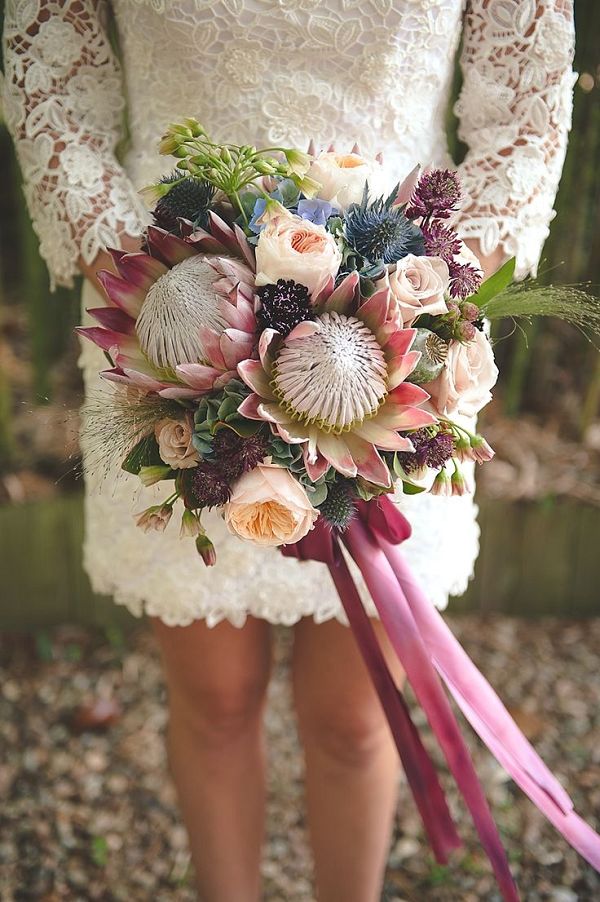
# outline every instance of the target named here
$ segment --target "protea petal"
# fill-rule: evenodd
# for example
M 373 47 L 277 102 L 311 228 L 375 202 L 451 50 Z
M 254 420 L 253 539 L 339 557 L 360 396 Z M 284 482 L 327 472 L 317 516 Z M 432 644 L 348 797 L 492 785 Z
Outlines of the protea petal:
M 317 305 L 319 310 L 328 311 L 335 311 L 339 313 L 346 313 L 352 306 L 356 299 L 360 282 L 360 278 L 357 271 L 353 271 L 339 284 L 325 300 Z
M 338 472 L 347 477 L 355 477 L 357 474 L 357 466 L 343 436 L 334 435 L 326 433 L 321 433 L 318 439 L 318 451 Z
M 388 395 L 385 403 L 388 405 L 399 405 L 403 406 L 410 405 L 421 405 L 431 397 L 421 386 L 411 383 L 405 382 L 395 388 Z
M 168 386 L 169 383 L 160 381 L 148 374 L 133 368 L 125 367 L 121 368 L 131 383 L 149 392 L 158 392 Z
M 414 168 L 398 187 L 398 191 L 392 205 L 396 206 L 403 205 L 408 203 L 419 179 L 420 171 L 420 164 L 417 164 Z
M 128 282 L 140 290 L 146 293 L 155 281 L 167 272 L 168 268 L 161 261 L 142 252 L 136 253 L 122 254 L 115 261 L 119 274 Z
M 135 320 L 138 316 L 146 296 L 146 291 L 128 282 L 124 279 L 107 270 L 102 270 L 97 273 L 97 277 L 103 288 L 110 302 L 124 311 L 128 314 Z
M 266 329 L 261 335 L 259 339 L 258 349 L 260 361 L 270 378 L 273 363 L 277 349 L 281 342 L 281 336 L 276 330 L 270 329 Z
M 87 313 L 95 319 L 106 329 L 115 332 L 127 335 L 133 333 L 135 326 L 135 321 L 120 308 L 106 306 L 104 307 L 88 309 Z
M 356 464 L 358 474 L 370 482 L 387 488 L 391 486 L 391 478 L 389 470 L 372 443 L 354 434 L 349 434 L 344 437 Z
M 333 276 L 329 276 L 328 280 L 320 290 L 313 295 L 312 302 L 315 309 L 320 309 L 321 306 L 332 293 L 335 286 L 335 280 Z
M 386 354 L 390 358 L 406 354 L 409 350 L 413 343 L 417 333 L 417 329 L 404 328 L 397 329 L 388 337 L 384 346 Z
M 187 385 L 192 388 L 203 392 L 210 391 L 214 384 L 215 379 L 221 374 L 222 370 L 201 364 L 183 364 L 176 367 L 176 375 Z
M 421 351 L 412 351 L 393 359 L 393 361 L 388 361 L 388 378 L 389 388 L 392 390 L 399 386 L 415 368 L 421 357 Z
M 93 326 L 91 327 L 78 327 L 74 330 L 80 335 L 91 341 L 103 350 L 109 352 L 116 348 L 132 346 L 130 337 L 126 334 L 108 329 Z
M 197 254 L 197 250 L 191 243 L 156 226 L 149 226 L 147 230 L 147 242 L 151 255 L 157 258 L 169 267 L 172 267 L 188 258 Z
M 371 442 L 378 447 L 384 450 L 395 451 L 410 451 L 414 450 L 411 442 L 405 437 L 377 422 L 377 418 L 373 419 L 367 420 L 355 428 L 354 433 L 364 439 Z
M 221 346 L 221 336 L 213 329 L 206 327 L 201 327 L 198 331 L 205 358 L 211 365 L 220 369 L 225 370 L 229 368 L 224 357 Z
M 236 369 L 238 363 L 247 358 L 252 352 L 254 344 L 253 336 L 247 334 L 234 329 L 227 329 L 221 336 L 220 341 L 220 345 L 227 369 Z
M 264 368 L 260 362 L 255 360 L 247 359 L 237 364 L 237 370 L 240 376 L 245 383 L 254 392 L 262 398 L 270 400 L 274 400 L 275 397 L 271 388 L 268 376 Z
M 252 420 L 261 420 L 262 417 L 259 411 L 259 407 L 262 402 L 260 395 L 253 393 L 248 396 L 243 400 L 238 409 L 238 413 L 242 416 Z
M 386 288 L 376 292 L 361 305 L 357 311 L 357 315 L 368 327 L 376 335 L 387 320 L 389 303 L 389 290 Z
M 328 469 L 330 465 L 329 461 L 321 455 L 317 455 L 316 461 L 310 461 L 306 446 L 303 450 L 303 455 L 305 467 L 308 475 L 311 480 L 315 482 L 323 476 Z
M 168 387 L 158 390 L 159 395 L 164 398 L 174 400 L 193 400 L 198 398 L 206 392 L 198 389 L 188 388 L 181 385 L 172 385 Z

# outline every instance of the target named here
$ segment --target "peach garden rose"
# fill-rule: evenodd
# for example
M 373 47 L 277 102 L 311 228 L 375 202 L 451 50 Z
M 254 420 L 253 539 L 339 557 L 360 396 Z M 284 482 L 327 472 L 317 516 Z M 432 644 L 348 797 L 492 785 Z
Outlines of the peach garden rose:
M 312 506 L 304 489 L 288 471 L 271 463 L 267 459 L 252 470 L 243 475 L 234 485 L 230 501 L 224 505 L 224 519 L 230 531 L 241 538 L 263 546 L 275 546 L 297 542 L 311 530 L 320 513 Z
M 337 272 L 341 263 L 342 257 L 333 236 L 324 226 L 318 225 L 293 214 L 282 215 L 272 218 L 260 233 L 256 249 L 256 286 L 276 283 L 278 279 L 292 280 L 305 286 L 314 297 Z

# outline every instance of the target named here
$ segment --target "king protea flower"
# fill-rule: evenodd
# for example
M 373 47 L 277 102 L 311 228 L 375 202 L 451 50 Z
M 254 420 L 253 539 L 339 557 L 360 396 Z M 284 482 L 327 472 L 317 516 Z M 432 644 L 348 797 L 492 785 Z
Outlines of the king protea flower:
M 391 483 L 390 472 L 377 450 L 414 451 L 410 438 L 400 433 L 434 423 L 435 418 L 419 406 L 430 397 L 421 387 L 404 381 L 419 361 L 420 353 L 410 349 L 417 330 L 403 328 L 387 284 L 366 300 L 359 297 L 359 276 L 352 272 L 334 291 L 330 287 L 315 300 L 315 320 L 300 323 L 284 338 L 271 328 L 263 331 L 259 343 L 259 360 L 246 360 L 238 365 L 238 373 L 253 392 L 241 405 L 239 412 L 250 419 L 266 420 L 285 442 L 302 444 L 307 472 L 314 481 L 331 465 L 346 477 L 360 477 L 387 488 Z
M 201 229 L 181 238 L 156 227 L 149 227 L 147 234 L 148 253 L 111 252 L 119 274 L 103 271 L 98 274 L 110 305 L 88 311 L 100 325 L 76 330 L 108 353 L 115 366 L 101 373 L 105 379 L 128 384 L 170 398 L 192 398 L 224 385 L 236 375 L 237 364 L 252 353 L 256 323 L 254 312 L 254 263 L 251 251 L 241 230 L 232 229 L 214 214 L 210 214 L 210 233 Z

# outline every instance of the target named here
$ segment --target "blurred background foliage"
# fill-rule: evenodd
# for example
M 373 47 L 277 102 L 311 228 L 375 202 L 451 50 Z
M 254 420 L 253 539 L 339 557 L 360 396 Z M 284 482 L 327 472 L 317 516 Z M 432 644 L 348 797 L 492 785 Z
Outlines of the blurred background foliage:
M 42 567 L 48 535 L 68 521 L 71 536 L 68 553 L 72 558 L 81 533 L 81 506 L 53 508 L 56 498 L 78 487 L 77 409 L 83 394 L 76 364 L 78 346 L 72 328 L 79 320 L 80 285 L 52 293 L 20 189 L 21 179 L 10 138 L 0 120 L 0 164 L 4 182 L 0 197 L 0 522 L 6 534 L 18 520 L 31 548 L 31 520 L 49 522 L 39 532 L 40 556 L 37 566 Z M 492 518 L 485 505 L 488 498 L 501 502 L 523 499 L 546 508 L 560 498 L 595 505 L 596 525 L 600 524 L 600 354 L 576 329 L 553 319 L 523 324 L 501 323 L 494 336 L 501 377 L 493 404 L 485 411 L 484 429 L 498 452 L 497 460 L 482 472 L 479 492 L 485 531 L 489 534 L 490 562 L 479 582 L 497 585 L 498 543 L 509 539 L 492 525 L 511 521 L 512 514 L 497 507 Z M 587 283 L 587 291 L 600 294 L 600 62 L 598 39 L 600 32 L 600 4 L 595 0 L 575 0 L 577 43 L 575 67 L 580 76 L 575 87 L 573 125 L 550 237 L 543 252 L 539 280 L 558 284 Z M 511 599 L 515 585 L 540 578 L 531 572 L 533 552 L 529 543 L 527 557 L 506 584 L 504 598 Z M 49 501 L 49 505 L 21 515 L 2 508 L 2 502 Z M 457 120 L 448 112 L 449 148 L 458 162 L 466 150 L 456 136 Z M 527 513 L 517 513 L 511 533 L 538 529 Z M 575 526 L 562 515 L 560 531 L 584 536 L 591 524 Z M 590 545 L 589 559 L 596 562 L 596 571 L 585 578 L 588 585 L 597 585 L 597 562 Z M 543 567 L 547 548 L 539 547 L 539 567 Z M 454 97 L 460 88 L 460 71 L 456 72 Z M 77 559 L 73 579 L 82 583 Z M 14 592 L 20 597 L 26 589 L 15 582 Z M 581 515 L 572 510 L 578 524 Z

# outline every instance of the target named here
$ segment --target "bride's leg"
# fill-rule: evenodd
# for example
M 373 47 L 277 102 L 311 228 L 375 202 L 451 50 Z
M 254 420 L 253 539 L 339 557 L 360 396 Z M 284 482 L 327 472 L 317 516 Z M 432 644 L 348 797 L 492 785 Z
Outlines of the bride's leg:
M 260 861 L 263 832 L 265 793 L 265 774 L 262 717 L 271 659 L 270 627 L 266 621 L 250 618 L 240 630 L 225 622 L 209 629 L 202 620 L 184 628 L 169 628 L 159 620 L 152 621 L 161 649 L 168 688 L 170 716 L 168 732 L 169 760 L 190 842 L 201 902 L 257 902 L 260 896 Z
M 379 902 L 397 798 L 399 762 L 387 723 L 350 629 L 334 620 L 318 625 L 310 618 L 305 618 L 296 626 L 293 662 L 293 685 L 300 732 L 305 749 L 308 820 L 314 854 L 317 889 L 320 902 Z M 396 680 L 402 680 L 402 671 L 398 664 L 393 665 L 389 647 L 382 637 L 381 625 L 376 621 L 375 627 Z

